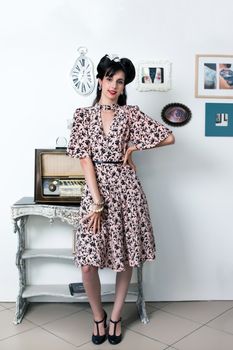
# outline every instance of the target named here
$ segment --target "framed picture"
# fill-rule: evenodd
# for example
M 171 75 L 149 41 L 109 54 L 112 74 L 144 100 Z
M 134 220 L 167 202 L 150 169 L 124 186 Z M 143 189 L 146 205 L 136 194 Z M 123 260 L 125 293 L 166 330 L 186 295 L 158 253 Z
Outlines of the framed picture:
M 206 103 L 205 106 L 205 136 L 233 136 L 233 104 L 231 103 Z
M 190 121 L 191 117 L 191 112 L 189 108 L 183 104 L 179 103 L 171 103 L 167 105 L 162 109 L 161 116 L 164 122 L 172 126 L 182 126 L 186 124 Z
M 233 98 L 233 55 L 196 55 L 195 81 L 195 97 L 206 98 Z
M 159 60 L 161 61 L 144 61 L 140 62 L 138 66 L 137 79 L 137 90 L 142 91 L 149 91 L 153 90 L 158 91 L 166 91 L 171 89 L 171 64 L 169 61 L 165 61 Z

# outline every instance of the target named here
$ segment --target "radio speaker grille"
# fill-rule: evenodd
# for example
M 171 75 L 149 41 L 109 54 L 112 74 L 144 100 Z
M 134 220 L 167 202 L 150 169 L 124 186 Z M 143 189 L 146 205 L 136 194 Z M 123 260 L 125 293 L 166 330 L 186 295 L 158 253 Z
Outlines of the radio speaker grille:
M 74 158 L 68 157 L 66 154 L 62 153 L 42 153 L 41 156 L 42 176 L 47 177 L 55 177 L 53 176 L 60 177 L 66 177 L 83 176 L 83 174 L 79 160 Z

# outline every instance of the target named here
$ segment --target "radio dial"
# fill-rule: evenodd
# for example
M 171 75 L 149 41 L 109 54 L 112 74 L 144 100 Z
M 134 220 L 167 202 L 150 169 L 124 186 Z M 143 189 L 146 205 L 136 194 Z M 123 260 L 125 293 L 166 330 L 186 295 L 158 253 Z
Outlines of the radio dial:
M 52 184 L 49 184 L 49 189 L 51 192 L 55 192 L 57 188 L 55 184 L 54 183 L 50 183 Z

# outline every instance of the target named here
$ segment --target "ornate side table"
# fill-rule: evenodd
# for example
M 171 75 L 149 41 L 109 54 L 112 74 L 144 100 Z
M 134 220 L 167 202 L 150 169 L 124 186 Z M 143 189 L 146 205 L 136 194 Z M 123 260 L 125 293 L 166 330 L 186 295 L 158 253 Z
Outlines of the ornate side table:
M 45 296 L 63 297 L 70 300 L 70 302 L 74 302 L 87 299 L 85 295 L 75 296 L 71 296 L 68 285 L 27 285 L 26 266 L 26 260 L 34 258 L 43 258 L 64 259 L 73 260 L 73 249 L 28 249 L 25 244 L 26 228 L 28 217 L 32 215 L 38 215 L 48 218 L 51 224 L 57 218 L 70 225 L 74 228 L 78 228 L 79 224 L 79 205 L 68 205 L 38 204 L 34 202 L 32 197 L 23 197 L 11 207 L 14 226 L 14 232 L 18 234 L 18 246 L 16 256 L 16 263 L 19 273 L 19 291 L 16 303 L 16 312 L 14 322 L 15 324 L 19 324 L 22 320 L 29 304 L 29 298 L 35 296 Z M 142 273 L 142 265 L 137 268 L 137 283 L 131 283 L 128 292 L 128 296 L 135 298 L 140 318 L 143 323 L 149 323 L 143 294 Z M 107 295 L 114 294 L 114 285 L 107 284 L 102 286 L 103 291 L 103 295 Z M 135 301 L 131 299 L 130 301 Z

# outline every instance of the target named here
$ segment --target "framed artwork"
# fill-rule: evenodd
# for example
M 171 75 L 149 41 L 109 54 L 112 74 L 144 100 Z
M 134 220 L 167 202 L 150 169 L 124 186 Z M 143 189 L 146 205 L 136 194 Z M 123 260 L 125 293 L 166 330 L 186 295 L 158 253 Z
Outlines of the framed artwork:
M 233 104 L 231 103 L 206 103 L 205 106 L 205 136 L 233 136 Z
M 142 91 L 149 91 L 153 90 L 158 91 L 166 91 L 171 89 L 171 63 L 168 61 L 159 60 L 161 61 L 141 61 L 138 66 L 137 79 L 137 90 Z
M 182 126 L 186 124 L 190 121 L 191 117 L 191 112 L 189 108 L 183 104 L 179 103 L 171 103 L 167 105 L 162 109 L 161 116 L 164 122 L 172 126 Z
M 233 98 L 233 55 L 196 55 L 195 76 L 195 97 L 206 98 Z

